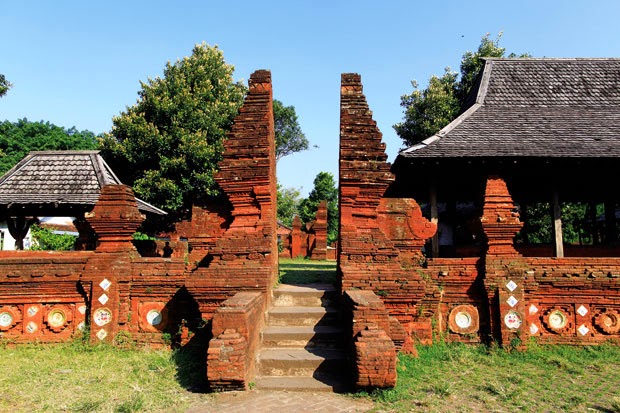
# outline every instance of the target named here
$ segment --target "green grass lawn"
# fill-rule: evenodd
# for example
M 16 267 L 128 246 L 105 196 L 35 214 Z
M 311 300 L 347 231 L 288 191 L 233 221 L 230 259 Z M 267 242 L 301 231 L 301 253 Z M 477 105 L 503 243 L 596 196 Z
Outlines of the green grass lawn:
M 397 386 L 393 389 L 376 391 L 370 395 L 377 403 L 376 411 L 405 412 L 414 411 L 447 412 L 608 412 L 620 412 L 620 347 L 608 346 L 577 348 L 566 346 L 532 346 L 525 352 L 509 352 L 498 348 L 439 343 L 432 346 L 418 347 L 419 357 L 415 358 L 403 355 L 399 357 Z
M 191 404 L 212 397 L 208 394 L 188 390 L 193 385 L 189 382 L 201 383 L 200 377 L 194 380 L 187 376 L 189 371 L 199 371 L 194 360 L 185 356 L 187 352 L 173 352 L 167 349 L 122 349 L 105 345 L 91 346 L 76 342 L 64 344 L 4 346 L 0 348 L 0 412 L 136 412 L 141 411 L 164 412 L 177 412 L 186 410 Z
M 279 264 L 279 282 L 285 284 L 299 284 L 322 283 L 334 284 L 336 281 L 336 261 L 314 261 L 306 259 L 280 259 Z

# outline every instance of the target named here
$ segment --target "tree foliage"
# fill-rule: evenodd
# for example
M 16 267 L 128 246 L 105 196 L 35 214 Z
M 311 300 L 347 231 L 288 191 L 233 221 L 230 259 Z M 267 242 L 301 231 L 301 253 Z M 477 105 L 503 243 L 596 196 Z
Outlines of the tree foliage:
M 12 86 L 12 84 L 7 80 L 3 74 L 0 74 L 0 97 L 4 96 Z
M 328 242 L 335 242 L 338 238 L 338 191 L 334 177 L 330 172 L 320 172 L 314 180 L 314 188 L 310 193 L 308 198 L 301 200 L 299 207 L 299 214 L 302 222 L 307 223 L 314 220 L 318 205 L 322 200 L 326 200 L 328 216 L 327 222 Z
M 92 150 L 97 148 L 97 138 L 94 133 L 86 130 L 80 132 L 74 127 L 66 129 L 47 122 L 31 122 L 24 118 L 15 122 L 5 121 L 0 124 L 0 174 L 4 174 L 31 151 L 54 150 Z
M 413 90 L 411 94 L 401 95 L 401 105 L 404 110 L 404 120 L 393 127 L 406 146 L 414 145 L 436 133 L 457 117 L 480 71 L 483 67 L 485 57 L 504 57 L 506 50 L 498 45 L 501 38 L 501 32 L 494 41 L 488 34 L 483 37 L 480 44 L 475 52 L 469 51 L 463 54 L 460 67 L 460 75 L 449 68 L 445 69 L 444 74 L 440 77 L 433 75 L 429 80 L 428 86 L 421 90 L 416 80 L 412 81 Z M 529 56 L 524 53 L 521 57 Z M 512 53 L 509 57 L 515 57 Z
M 294 106 L 284 106 L 282 102 L 278 100 L 273 100 L 273 106 L 276 144 L 276 159 L 278 160 L 285 156 L 308 149 L 309 143 L 301 129 Z
M 30 250 L 45 250 L 68 251 L 73 249 L 77 238 L 76 236 L 69 234 L 57 234 L 46 228 L 41 227 L 37 225 L 33 225 L 30 229 L 34 241 L 31 246 Z
M 299 189 L 291 188 L 284 188 L 278 184 L 277 193 L 277 215 L 278 221 L 288 227 L 292 226 L 292 222 L 295 215 L 299 215 L 299 205 L 301 201 Z
M 103 140 L 103 154 L 117 172 L 131 185 L 138 196 L 147 201 L 170 212 L 183 213 L 194 202 L 199 202 L 218 193 L 214 176 L 223 151 L 222 142 L 241 106 L 246 89 L 242 84 L 233 80 L 234 67 L 226 63 L 221 50 L 203 43 L 194 47 L 191 56 L 166 64 L 162 77 L 149 78 L 147 82 L 142 82 L 137 103 L 113 119 L 112 132 Z

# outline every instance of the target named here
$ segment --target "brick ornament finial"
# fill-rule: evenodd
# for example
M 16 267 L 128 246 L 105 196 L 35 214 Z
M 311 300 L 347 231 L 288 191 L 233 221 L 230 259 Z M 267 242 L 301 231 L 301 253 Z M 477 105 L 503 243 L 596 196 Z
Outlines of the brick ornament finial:
M 519 214 L 515 211 L 515 207 L 505 181 L 501 178 L 496 176 L 490 176 L 487 180 L 483 212 L 481 219 L 483 229 L 488 239 L 488 255 L 519 255 L 517 251 L 514 249 L 513 240 L 518 231 L 522 228 L 523 224 L 519 219 Z
M 98 237 L 97 251 L 122 251 L 135 249 L 132 243 L 132 236 L 144 221 L 145 217 L 139 212 L 134 194 L 131 188 L 126 185 L 107 185 L 102 188 L 100 196 L 93 210 L 85 215 L 86 219 L 97 235 Z

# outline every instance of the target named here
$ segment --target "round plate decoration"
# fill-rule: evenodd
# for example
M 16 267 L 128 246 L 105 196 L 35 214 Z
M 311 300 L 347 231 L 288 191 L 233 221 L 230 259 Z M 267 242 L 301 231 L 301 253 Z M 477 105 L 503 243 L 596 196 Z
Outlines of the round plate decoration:
M 458 305 L 451 310 L 448 319 L 448 324 L 451 331 L 460 334 L 470 334 L 478 332 L 479 328 L 479 316 L 477 308 L 471 305 Z
M 148 323 L 153 326 L 158 326 L 156 325 L 162 324 L 161 323 L 163 319 L 161 312 L 157 310 L 153 309 L 147 313 L 146 318 Z
M 620 313 L 615 310 L 604 310 L 595 316 L 594 322 L 597 327 L 601 329 L 604 333 L 609 334 L 617 334 L 620 330 Z
M 519 328 L 522 324 L 522 319 L 519 313 L 513 310 L 510 310 L 504 317 L 504 322 L 506 326 L 510 329 L 515 330 Z
M 21 312 L 17 307 L 13 306 L 0 306 L 0 331 L 7 331 L 14 327 L 21 319 Z
M 142 331 L 151 332 L 163 331 L 167 326 L 167 309 L 165 303 L 161 302 L 143 302 L 139 304 L 138 312 L 139 316 L 139 326 Z
M 112 314 L 110 310 L 106 308 L 99 308 L 94 312 L 93 316 L 93 320 L 97 326 L 103 326 L 111 322 L 112 318 Z
M 4 330 L 10 328 L 13 324 L 13 315 L 7 311 L 2 311 L 4 312 L 0 312 L 0 329 Z
M 46 306 L 46 311 L 44 321 L 47 324 L 48 328 L 54 332 L 58 333 L 65 329 L 70 323 L 72 321 L 73 307 L 69 307 L 65 305 L 59 304 L 54 304 L 56 305 Z
M 559 309 L 552 309 L 544 314 L 543 321 L 547 328 L 556 333 L 561 333 L 566 330 L 569 326 L 569 316 L 566 311 Z
M 47 319 L 50 326 L 51 327 L 57 327 L 55 328 L 61 327 L 66 323 L 67 319 L 65 313 L 61 310 L 57 308 L 52 310 L 48 313 L 48 315 Z

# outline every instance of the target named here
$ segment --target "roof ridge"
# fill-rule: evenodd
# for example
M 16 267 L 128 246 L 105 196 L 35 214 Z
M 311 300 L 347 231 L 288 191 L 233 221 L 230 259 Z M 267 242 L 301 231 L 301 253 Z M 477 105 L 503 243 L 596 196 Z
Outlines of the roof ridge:
M 55 155 L 59 154 L 68 155 L 84 155 L 97 154 L 101 152 L 98 150 L 47 150 L 43 151 L 30 151 L 28 155 Z
M 523 62 L 546 61 L 560 61 L 558 62 L 567 61 L 583 62 L 598 61 L 616 61 L 620 62 L 620 57 L 482 57 L 482 59 L 486 61 L 513 62 Z

